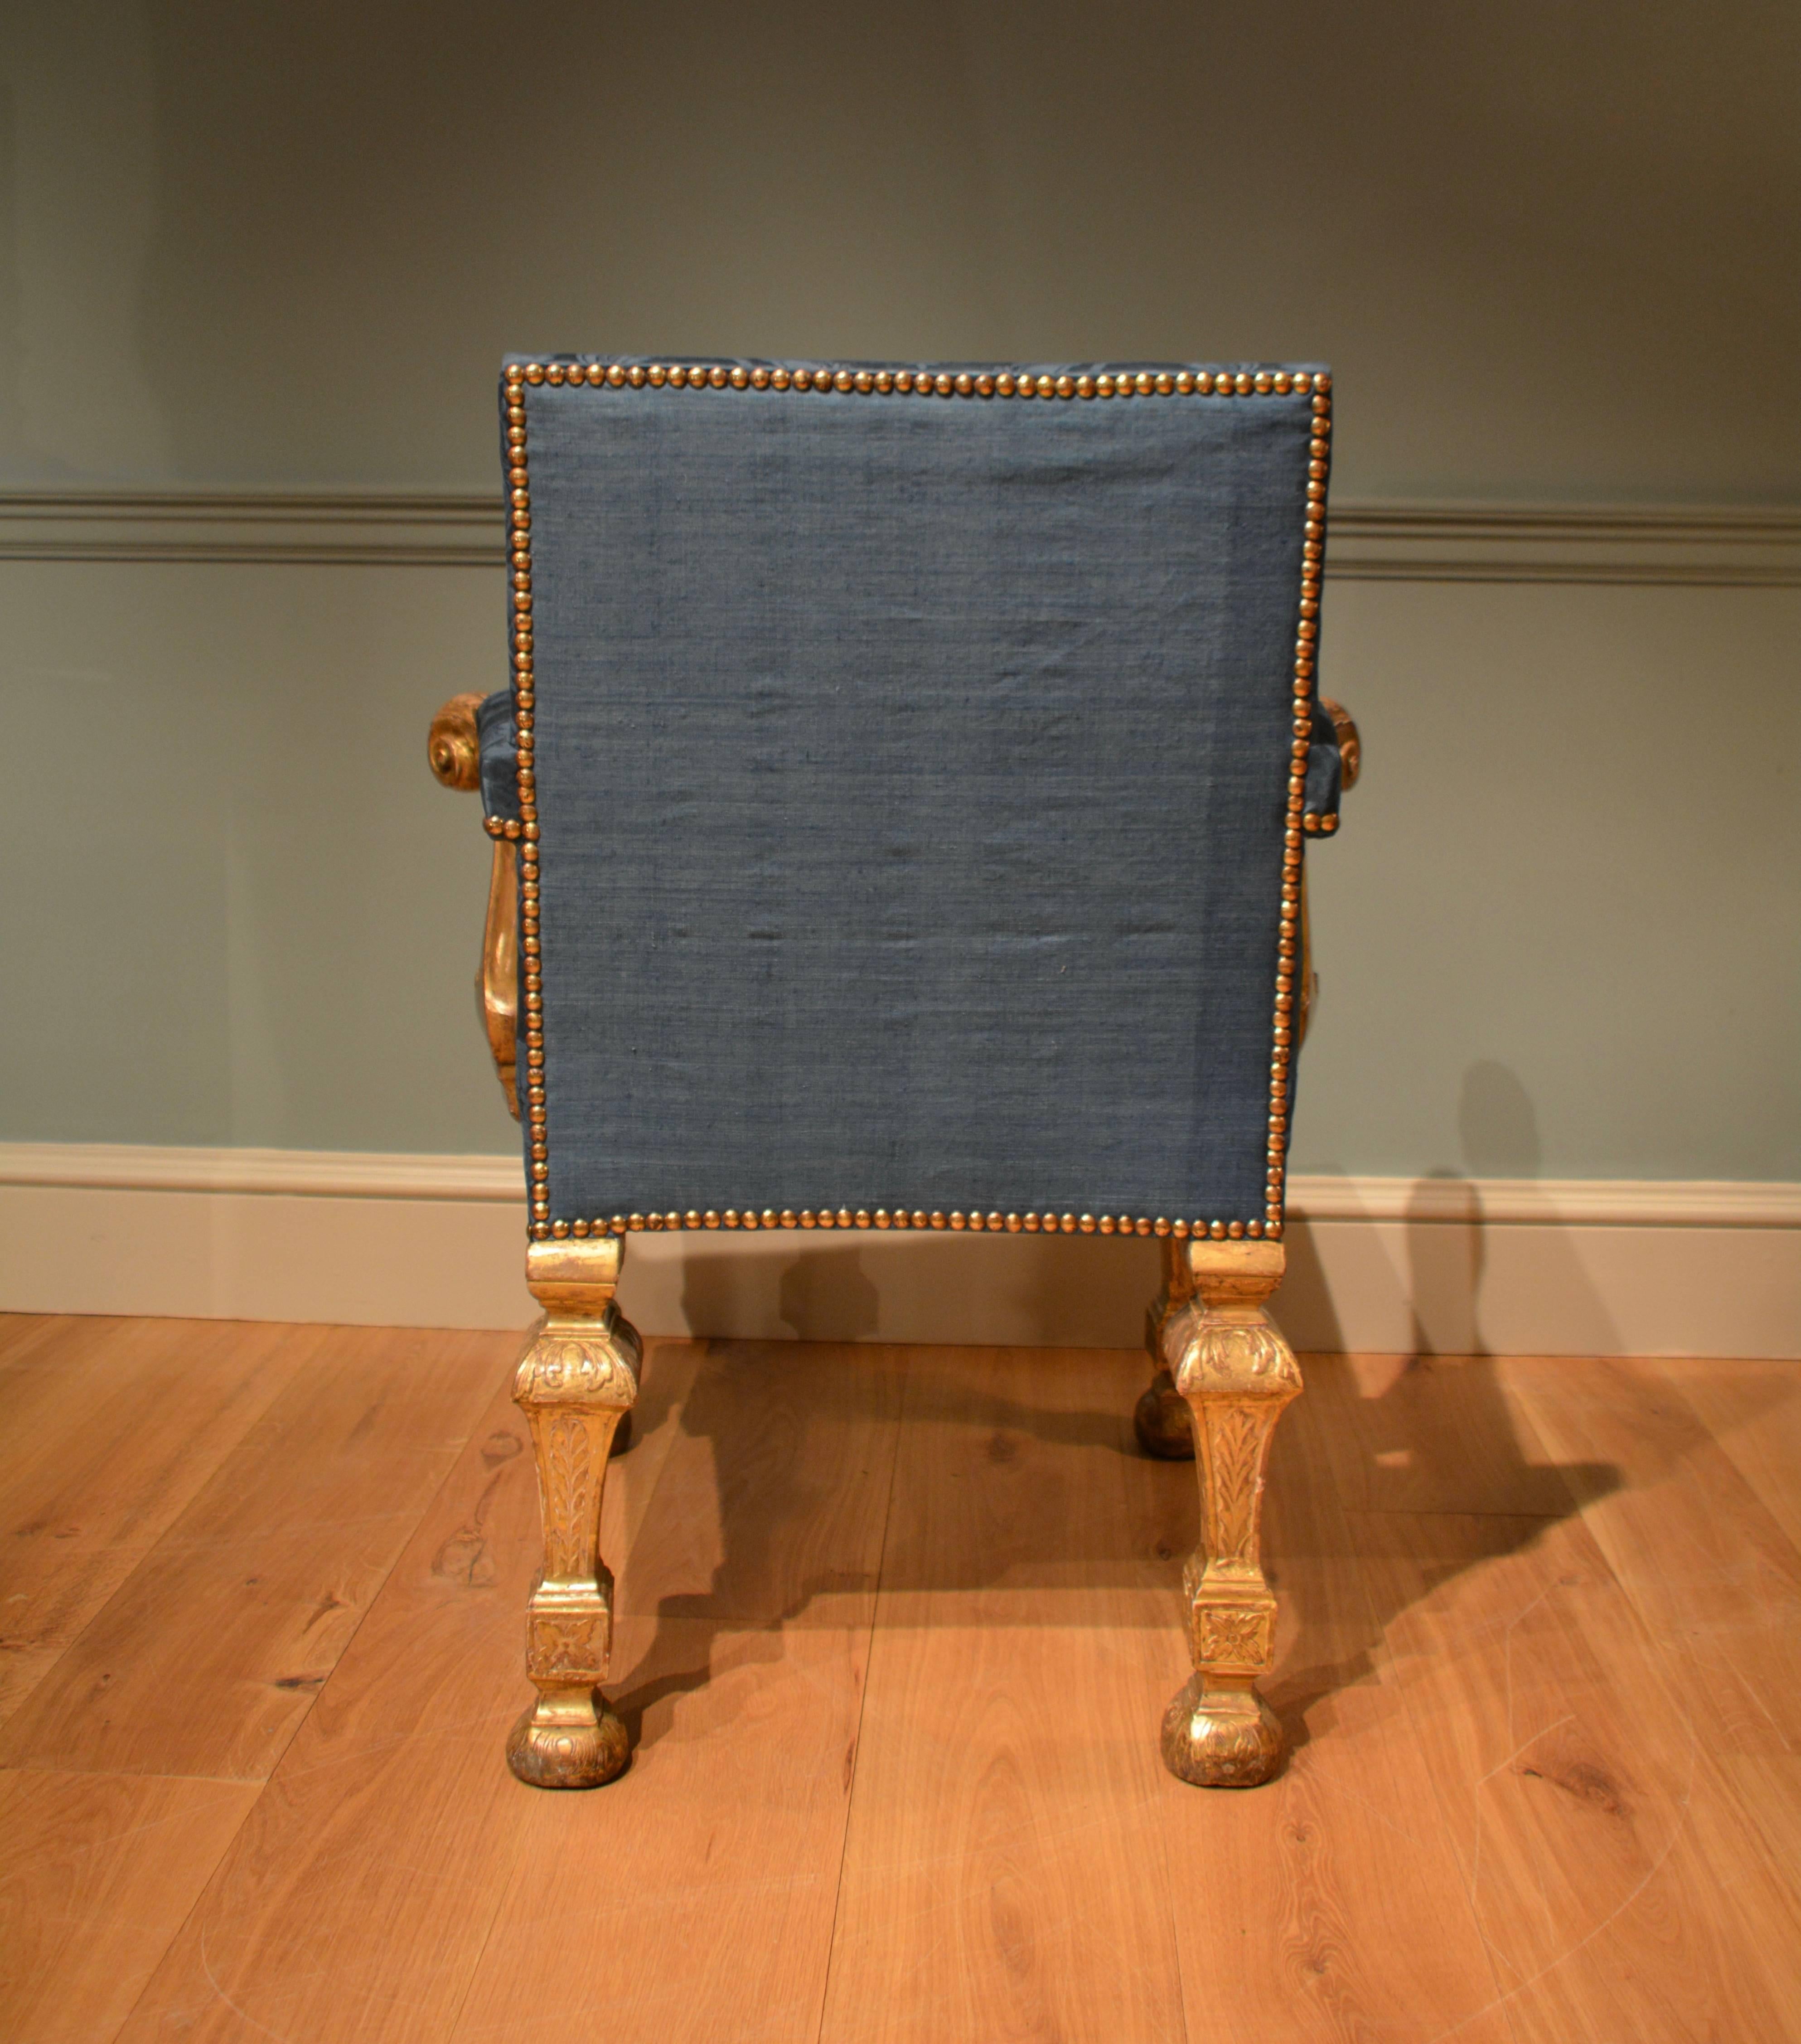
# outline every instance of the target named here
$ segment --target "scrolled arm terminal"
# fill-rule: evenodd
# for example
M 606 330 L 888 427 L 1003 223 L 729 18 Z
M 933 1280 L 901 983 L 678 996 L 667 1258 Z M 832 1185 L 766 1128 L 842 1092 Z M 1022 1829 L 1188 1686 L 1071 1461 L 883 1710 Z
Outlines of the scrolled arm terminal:
M 444 703 L 433 717 L 428 732 L 428 756 L 432 771 L 442 785 L 460 792 L 478 792 L 481 786 L 480 751 L 477 716 L 482 698 L 478 694 L 460 694 Z

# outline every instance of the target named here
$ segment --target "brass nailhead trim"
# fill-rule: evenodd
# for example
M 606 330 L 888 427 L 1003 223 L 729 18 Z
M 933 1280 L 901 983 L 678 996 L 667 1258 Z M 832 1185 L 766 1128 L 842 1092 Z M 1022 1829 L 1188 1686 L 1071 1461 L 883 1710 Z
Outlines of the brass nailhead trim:
M 945 398 L 1092 399 L 1152 396 L 1304 395 L 1329 390 L 1331 378 L 1323 374 L 1277 372 L 1148 371 L 1033 376 L 1008 371 L 981 374 L 835 368 L 826 366 L 787 367 L 727 366 L 716 363 L 532 364 L 509 366 L 507 376 L 509 384 L 685 389 L 698 391 L 728 389 Z M 1319 439 L 1325 429 L 1316 425 L 1313 469 L 1323 475 Z M 511 425 L 523 428 L 523 405 L 507 413 Z M 520 429 L 513 443 L 522 449 L 525 439 Z
M 513 552 L 515 728 L 529 733 L 535 706 L 529 482 L 525 385 L 816 391 L 951 398 L 1088 400 L 1179 395 L 1311 394 L 1314 420 L 1304 524 L 1303 578 L 1294 655 L 1295 732 L 1310 732 L 1331 420 L 1330 375 L 1281 372 L 1145 371 L 1059 376 L 803 367 L 796 370 L 711 364 L 510 364 L 505 371 Z M 541 988 L 533 974 L 524 987 L 528 1151 L 532 1160 L 532 1234 L 539 1239 L 665 1229 L 840 1228 L 1111 1234 L 1213 1239 L 1281 1237 L 1293 994 L 1303 834 L 1331 834 L 1338 818 L 1304 816 L 1305 748 L 1292 749 L 1279 939 L 1265 1214 L 1261 1220 L 1204 1221 L 1146 1217 L 857 1209 L 634 1214 L 572 1221 L 550 1218 Z M 519 840 L 522 901 L 533 915 L 540 892 L 533 746 L 520 745 L 520 820 L 484 819 L 490 835 Z
M 620 1214 L 553 1224 L 545 1232 L 562 1229 L 582 1237 L 682 1230 L 831 1229 L 1100 1234 L 1149 1237 L 1238 1239 L 1264 1232 L 1259 1222 L 1170 1220 L 1164 1217 L 993 1212 L 989 1213 L 877 1208 L 764 1211 L 729 1209 Z
M 1318 612 L 1324 540 L 1323 509 L 1331 432 L 1331 377 L 1294 379 L 1298 388 L 1311 384 L 1313 421 L 1303 528 L 1303 569 L 1293 657 L 1293 731 L 1285 851 L 1273 1024 L 1263 1235 L 1279 1239 L 1283 1231 L 1289 1067 L 1293 1054 L 1292 1012 L 1301 959 L 1298 929 L 1304 836 L 1331 833 L 1337 828 L 1338 816 L 1321 817 L 1304 814 L 1307 756 L 1302 738 L 1311 734 Z
M 517 770 L 520 815 L 519 820 L 486 819 L 490 834 L 520 841 L 519 873 L 524 915 L 536 929 L 539 887 L 533 730 L 535 709 L 528 449 L 524 384 L 543 381 L 547 372 L 514 366 L 505 373 L 513 548 L 513 651 L 515 721 L 521 738 Z M 539 974 L 532 973 L 524 988 L 527 1131 L 532 1185 L 531 1232 L 536 1239 L 563 1238 L 572 1231 L 570 1222 L 551 1220 L 547 1193 L 548 1136 L 543 1070 L 542 992 Z

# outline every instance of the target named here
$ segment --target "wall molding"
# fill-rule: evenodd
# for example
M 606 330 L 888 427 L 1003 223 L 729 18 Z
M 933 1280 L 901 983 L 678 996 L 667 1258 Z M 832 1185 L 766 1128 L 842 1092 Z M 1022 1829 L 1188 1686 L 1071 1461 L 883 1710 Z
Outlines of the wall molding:
M 1327 567 L 1327 579 L 1718 586 L 1801 586 L 1801 507 L 1592 506 L 1395 501 L 1351 503 L 1331 508 Z
M 1801 507 L 1584 505 L 1354 500 L 1332 505 L 1328 579 L 1770 587 L 1801 586 Z M 501 516 L 497 494 L 271 492 L 246 490 L 217 491 L 18 490 L 0 494 L 0 560 L 133 563 L 500 567 Z
M 1801 1184 L 1304 1177 L 1292 1181 L 1289 1268 L 1277 1312 L 1298 1347 L 1448 1353 L 1801 1356 Z M 524 1327 L 535 1311 L 522 1282 L 524 1212 L 520 1167 L 513 1158 L 102 1145 L 0 1143 L 0 1310 L 279 1320 L 413 1326 Z M 757 1231 L 635 1236 L 620 1298 L 648 1334 L 1121 1347 L 1136 1345 L 1158 1268 L 1154 1243 L 1112 1238 Z
M 36 491 L 0 493 L 0 559 L 125 563 L 501 567 L 502 510 L 498 494 L 284 493 L 241 490 L 211 492 Z

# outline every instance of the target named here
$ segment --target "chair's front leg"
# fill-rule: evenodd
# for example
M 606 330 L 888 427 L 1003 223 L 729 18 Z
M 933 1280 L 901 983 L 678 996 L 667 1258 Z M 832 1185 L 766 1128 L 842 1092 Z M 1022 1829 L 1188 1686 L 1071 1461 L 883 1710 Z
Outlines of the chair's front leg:
M 636 1399 L 642 1353 L 638 1336 L 613 1304 L 623 1245 L 617 1239 L 534 1242 L 528 1251 L 528 1284 L 547 1312 L 517 1372 L 514 1396 L 530 1422 L 540 1485 L 544 1543 L 544 1567 L 530 1600 L 527 1670 L 540 1695 L 509 1736 L 507 1760 L 520 1780 L 545 1788 L 595 1788 L 623 1772 L 630 1755 L 626 1730 L 600 1692 L 611 1653 L 612 1578 L 598 1555 L 599 1520 L 606 1467 L 618 1424 Z
M 1184 1575 L 1194 1675 L 1172 1704 L 1163 1722 L 1162 1748 L 1166 1764 L 1182 1779 L 1203 1785 L 1250 1786 L 1269 1778 L 1281 1764 L 1286 1747 L 1283 1730 L 1254 1685 L 1273 1664 L 1276 1600 L 1260 1566 L 1260 1520 L 1265 1462 L 1276 1422 L 1302 1385 L 1296 1357 L 1262 1308 L 1284 1273 L 1285 1252 L 1281 1243 L 1200 1241 L 1181 1246 L 1197 1296 L 1163 1328 L 1163 1352 L 1176 1388 L 1192 1412 L 1202 1510 L 1202 1543 Z

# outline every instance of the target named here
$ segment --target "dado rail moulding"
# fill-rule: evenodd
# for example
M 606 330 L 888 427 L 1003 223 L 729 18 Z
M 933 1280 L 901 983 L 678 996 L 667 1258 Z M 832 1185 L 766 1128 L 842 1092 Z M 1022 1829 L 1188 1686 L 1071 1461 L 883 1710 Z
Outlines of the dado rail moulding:
M 1801 509 L 1538 505 L 1334 501 L 1327 575 L 1338 579 L 1768 587 L 1801 586 Z M 0 494 L 0 560 L 496 567 L 502 564 L 498 500 L 486 494 L 60 492 L 43 490 Z
M 1290 1181 L 1289 1274 L 1281 1298 L 1283 1324 L 1297 1347 L 1390 1351 L 1788 1356 L 1801 1354 L 1801 1185 L 1756 1182 L 1301 1178 Z M 510 1157 L 0 1143 L 0 1309 L 472 1327 L 524 1326 L 535 1311 L 520 1277 L 525 1216 L 520 1163 Z M 751 1235 L 685 1232 L 636 1236 L 621 1303 L 647 1334 L 1135 1347 L 1155 1244 L 1106 1238 L 870 1234 L 849 1239 L 776 1231 Z

